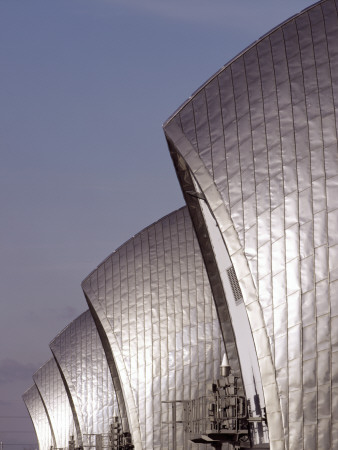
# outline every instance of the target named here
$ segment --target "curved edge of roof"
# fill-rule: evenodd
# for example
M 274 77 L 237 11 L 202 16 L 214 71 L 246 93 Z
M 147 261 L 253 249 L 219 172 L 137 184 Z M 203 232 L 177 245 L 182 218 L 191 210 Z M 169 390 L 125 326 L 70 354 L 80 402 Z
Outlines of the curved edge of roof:
M 91 275 L 97 271 L 99 267 L 100 267 L 110 258 L 116 253 L 130 242 L 134 240 L 135 238 L 162 221 L 174 214 L 188 207 L 184 204 L 183 206 L 171 212 L 147 226 L 137 233 L 130 238 L 118 247 L 111 253 L 100 263 L 98 264 L 96 268 L 91 271 L 83 280 L 81 284 L 82 285 L 87 279 L 91 277 Z
M 67 329 L 84 315 L 89 313 L 89 309 L 88 309 L 82 313 L 77 317 L 74 319 L 59 332 L 49 343 L 49 348 Z
M 21 397 L 23 398 L 27 393 L 28 395 L 28 393 L 32 388 L 36 387 L 35 382 L 34 384 L 24 391 L 24 392 Z
M 38 434 L 36 429 L 34 420 L 30 410 L 27 405 L 25 400 L 25 396 L 34 388 L 39 392 L 37 388 L 35 383 L 23 393 L 21 397 L 23 402 L 24 403 L 29 416 L 33 426 L 35 433 L 35 437 L 38 443 L 39 443 L 39 441 Z M 47 421 L 48 419 L 47 413 L 46 412 Z
M 34 382 L 35 382 L 34 378 L 40 370 L 44 367 L 49 363 L 52 361 L 56 362 L 55 361 L 55 359 L 53 355 L 51 355 L 53 356 L 49 359 L 43 364 L 33 373 L 32 377 Z
M 274 27 L 269 31 L 256 40 L 251 44 L 245 48 L 235 56 L 231 59 L 209 78 L 198 88 L 183 102 L 167 120 L 163 123 L 162 127 L 165 128 L 167 124 L 171 122 L 186 105 L 212 81 L 224 70 L 234 63 L 238 59 L 240 58 L 247 52 L 276 31 L 296 19 L 303 14 L 309 11 L 317 6 L 322 3 L 324 3 L 329 0 L 320 0 L 315 3 L 295 14 L 290 17 L 278 25 Z

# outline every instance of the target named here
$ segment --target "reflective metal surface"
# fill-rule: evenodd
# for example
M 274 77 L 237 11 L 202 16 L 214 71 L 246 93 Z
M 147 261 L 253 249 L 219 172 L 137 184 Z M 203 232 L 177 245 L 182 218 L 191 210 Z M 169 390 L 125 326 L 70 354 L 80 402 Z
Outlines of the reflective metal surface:
M 74 415 L 77 419 L 82 436 L 89 434 L 108 434 L 114 419 L 118 414 L 118 410 L 115 392 L 104 351 L 94 322 L 89 311 L 86 311 L 65 328 L 50 344 L 51 350 L 63 374 L 74 408 Z
M 47 413 L 37 388 L 34 384 L 31 388 L 26 391 L 23 395 L 23 399 L 32 420 L 38 441 L 40 450 L 49 450 L 53 445 L 55 448 L 55 441 L 54 436 L 52 431 Z
M 337 290 L 338 282 L 338 241 L 337 237 L 338 209 L 338 164 L 336 112 L 338 105 L 338 17 L 336 0 L 325 0 L 320 2 L 273 30 L 223 68 L 189 99 L 167 122 L 164 127 L 177 172 L 184 190 L 182 171 L 184 166 L 200 190 L 221 232 L 240 284 L 257 352 L 269 423 L 271 449 L 338 449 L 337 399 L 338 361 L 336 330 L 338 310 Z M 188 205 L 192 200 L 185 194 Z
M 69 441 L 72 435 L 73 436 L 77 447 L 79 442 L 74 421 L 72 412 L 66 390 L 58 368 L 54 358 L 52 358 L 33 375 L 33 379 L 46 409 L 54 435 L 56 448 L 65 448 L 69 446 Z
M 132 437 L 136 449 L 174 449 L 183 449 L 184 439 L 182 426 L 177 425 L 175 444 L 173 440 L 172 428 L 171 403 L 163 403 L 197 398 L 206 394 L 206 382 L 218 378 L 220 365 L 224 352 L 219 324 L 207 275 L 187 208 L 182 208 L 145 229 L 123 245 L 105 260 L 82 284 L 90 306 L 96 313 L 104 329 L 115 361 L 125 400 Z M 184 448 L 192 448 L 191 442 Z

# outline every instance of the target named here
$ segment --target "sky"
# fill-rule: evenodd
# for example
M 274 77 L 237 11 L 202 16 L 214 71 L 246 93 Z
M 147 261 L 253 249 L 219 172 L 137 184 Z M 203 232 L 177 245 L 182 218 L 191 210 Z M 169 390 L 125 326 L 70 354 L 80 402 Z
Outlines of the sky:
M 0 437 L 4 450 L 37 449 L 35 433 L 21 396 L 33 384 L 31 375 L 51 357 L 48 344 L 59 332 L 87 308 L 81 289 L 81 282 L 101 261 L 141 229 L 183 205 L 183 200 L 162 131 L 162 124 L 200 85 L 229 60 L 276 25 L 313 3 L 309 0 L 93 0 L 0 0 L 0 246 Z

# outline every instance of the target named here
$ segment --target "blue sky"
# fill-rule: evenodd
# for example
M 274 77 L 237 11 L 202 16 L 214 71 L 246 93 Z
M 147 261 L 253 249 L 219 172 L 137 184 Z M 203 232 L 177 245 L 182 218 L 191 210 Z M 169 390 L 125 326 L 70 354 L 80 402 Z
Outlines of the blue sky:
M 21 394 L 32 384 L 31 374 L 50 357 L 48 344 L 67 324 L 87 308 L 79 284 L 107 255 L 144 227 L 182 205 L 183 201 L 165 142 L 161 125 L 202 83 L 237 53 L 284 20 L 312 3 L 305 0 L 236 0 L 29 0 L 0 0 L 0 142 L 1 156 L 0 179 L 1 233 L 0 274 L 1 280 L 0 351 L 0 439 L 5 443 L 35 443 L 29 419 L 2 419 L 1 416 L 26 416 Z M 4 433 L 5 430 L 20 430 L 28 433 Z M 28 445 L 7 447 L 19 450 Z

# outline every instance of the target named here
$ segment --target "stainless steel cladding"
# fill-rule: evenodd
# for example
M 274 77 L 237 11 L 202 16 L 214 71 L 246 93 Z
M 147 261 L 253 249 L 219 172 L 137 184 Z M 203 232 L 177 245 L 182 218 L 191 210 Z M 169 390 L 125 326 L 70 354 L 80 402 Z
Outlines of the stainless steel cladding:
M 32 420 L 38 441 L 40 450 L 49 450 L 52 446 L 55 447 L 56 445 L 46 410 L 38 390 L 34 384 L 31 388 L 26 391 L 23 395 L 23 399 Z
M 110 431 L 110 427 L 113 423 L 114 417 L 118 417 L 118 408 L 114 389 L 108 365 L 96 326 L 89 311 L 86 311 L 70 324 L 51 342 L 50 347 L 61 371 L 68 390 L 73 408 L 74 418 L 78 423 L 84 445 L 88 440 L 90 435 L 102 434 L 107 435 Z
M 207 383 L 219 377 L 219 369 L 224 351 L 219 323 L 207 275 L 187 208 L 182 208 L 145 229 L 123 245 L 105 260 L 82 284 L 90 307 L 97 316 L 104 329 L 110 349 L 113 355 L 124 396 L 130 428 L 135 449 L 183 449 L 184 442 L 183 427 L 177 424 L 175 438 L 173 431 L 172 405 L 181 405 L 175 402 L 197 398 L 206 394 Z
M 194 94 L 165 124 L 164 128 L 173 159 L 192 217 L 202 216 L 211 242 L 221 242 L 214 247 L 214 255 L 221 273 L 222 255 L 228 256 L 237 276 L 256 350 L 258 364 L 268 418 L 271 449 L 338 449 L 338 235 L 338 161 L 337 138 L 338 78 L 338 26 L 337 1 L 328 0 L 319 2 L 270 32 L 224 67 Z M 241 326 L 236 317 L 236 308 L 229 305 L 236 339 Z M 201 225 L 195 221 L 199 241 L 205 243 Z M 245 379 L 245 358 L 239 346 L 239 356 Z M 214 237 L 211 228 L 216 224 L 219 236 Z M 202 252 L 208 247 L 201 244 Z
M 69 442 L 73 437 L 75 441 L 75 445 L 78 446 L 78 438 L 72 412 L 69 401 L 62 378 L 54 358 L 52 358 L 33 375 L 33 379 L 46 409 L 50 422 L 55 441 L 56 448 L 68 448 Z

